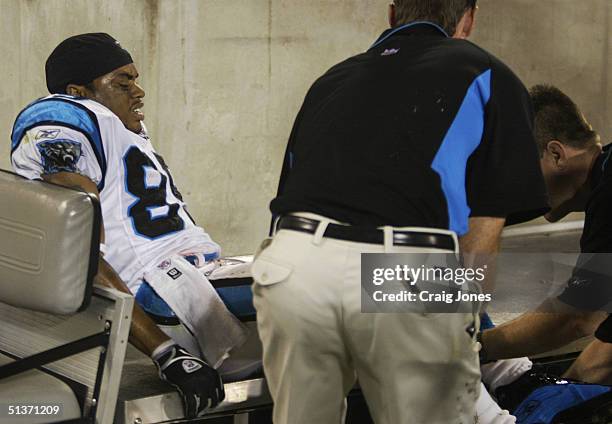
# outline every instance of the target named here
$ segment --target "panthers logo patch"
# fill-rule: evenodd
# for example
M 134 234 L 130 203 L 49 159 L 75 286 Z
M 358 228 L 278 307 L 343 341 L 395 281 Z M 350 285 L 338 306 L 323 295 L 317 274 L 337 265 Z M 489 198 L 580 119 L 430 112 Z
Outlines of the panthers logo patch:
M 43 169 L 46 174 L 51 174 L 61 172 L 76 172 L 77 168 L 77 163 L 82 153 L 80 144 L 69 140 L 59 139 L 60 140 L 46 141 L 38 144 L 38 148 L 41 154 Z

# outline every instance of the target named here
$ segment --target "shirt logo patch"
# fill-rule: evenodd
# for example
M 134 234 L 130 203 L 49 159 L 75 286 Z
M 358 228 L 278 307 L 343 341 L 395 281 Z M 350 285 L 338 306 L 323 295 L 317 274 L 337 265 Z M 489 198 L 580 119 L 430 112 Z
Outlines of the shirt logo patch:
M 82 154 L 81 147 L 79 143 L 63 139 L 42 142 L 37 145 L 40 152 L 44 171 L 47 174 L 52 174 L 60 172 L 76 172 L 77 168 L 77 163 Z
M 182 274 L 177 268 L 171 268 L 167 273 L 168 276 L 170 277 L 174 280 L 178 279 Z
M 192 360 L 187 359 L 182 361 L 182 366 L 185 372 L 189 374 L 194 372 L 202 368 L 201 364 L 197 362 Z
M 589 285 L 589 280 L 577 277 L 572 277 L 568 282 L 568 286 L 571 287 L 576 288 L 584 286 Z
M 59 135 L 60 131 L 59 129 L 51 129 L 47 130 L 39 130 L 35 137 L 35 140 L 48 139 L 55 139 Z
M 392 48 L 390 49 L 385 49 L 381 54 L 381 56 L 386 56 L 393 55 L 398 53 L 400 49 L 399 48 L 395 49 L 396 48 Z

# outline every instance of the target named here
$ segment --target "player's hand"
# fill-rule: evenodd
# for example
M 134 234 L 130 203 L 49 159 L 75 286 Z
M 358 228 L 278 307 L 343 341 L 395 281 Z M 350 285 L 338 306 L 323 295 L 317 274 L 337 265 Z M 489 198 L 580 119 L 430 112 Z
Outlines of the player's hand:
M 223 383 L 217 371 L 202 360 L 192 355 L 176 343 L 153 358 L 158 368 L 161 379 L 171 384 L 180 394 L 183 404 L 186 417 L 193 418 L 202 414 L 205 410 L 217 406 L 225 397 Z

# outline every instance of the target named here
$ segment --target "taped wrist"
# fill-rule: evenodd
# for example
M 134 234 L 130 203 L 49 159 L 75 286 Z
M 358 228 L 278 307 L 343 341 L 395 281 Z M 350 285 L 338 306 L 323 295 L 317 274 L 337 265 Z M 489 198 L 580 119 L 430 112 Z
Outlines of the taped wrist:
M 172 339 L 169 339 L 161 344 L 155 349 L 151 355 L 152 359 L 157 362 L 160 358 L 167 354 L 176 344 Z

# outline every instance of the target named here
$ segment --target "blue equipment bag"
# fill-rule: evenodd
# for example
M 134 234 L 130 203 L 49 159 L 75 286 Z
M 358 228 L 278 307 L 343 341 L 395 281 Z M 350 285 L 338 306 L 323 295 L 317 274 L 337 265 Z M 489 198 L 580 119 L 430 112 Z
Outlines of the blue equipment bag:
M 612 388 L 598 385 L 575 383 L 568 383 L 564 384 L 559 384 L 541 387 L 533 391 L 513 412 L 517 419 L 517 424 L 551 424 L 557 422 L 555 418 L 565 411 L 571 408 L 583 405 L 588 401 L 598 398 L 606 398 L 612 400 L 610 396 Z M 593 422 L 587 417 L 592 411 L 583 409 L 582 413 L 578 413 L 580 408 L 576 408 L 575 412 L 576 418 L 583 421 L 577 421 L 585 424 Z M 582 415 L 580 418 L 576 415 Z

